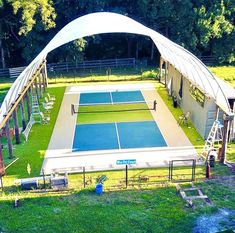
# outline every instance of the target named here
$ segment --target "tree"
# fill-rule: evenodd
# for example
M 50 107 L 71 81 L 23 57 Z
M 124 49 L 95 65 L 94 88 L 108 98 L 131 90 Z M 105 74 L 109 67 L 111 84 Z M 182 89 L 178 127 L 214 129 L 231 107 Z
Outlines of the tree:
M 231 48 L 234 48 L 234 27 L 233 23 L 234 17 L 234 8 L 230 7 L 233 3 L 229 0 L 226 1 L 222 0 L 220 1 L 202 1 L 201 6 L 195 8 L 196 20 L 195 28 L 194 30 L 197 36 L 198 40 L 197 49 L 203 53 L 204 52 L 212 54 L 216 57 L 218 61 L 223 62 L 234 62 L 234 51 L 232 52 Z
M 39 21 L 43 26 L 43 30 L 47 30 L 56 26 L 54 21 L 56 16 L 55 11 L 52 5 L 52 0 L 33 0 L 29 1 L 25 0 L 0 0 L 0 42 L 1 64 L 4 69 L 6 62 L 6 57 L 8 65 L 12 63 L 15 65 L 17 64 L 17 60 L 20 56 L 12 56 L 16 53 L 22 53 L 22 36 L 26 36 Z M 22 60 L 21 63 L 22 66 Z
M 19 35 L 26 34 L 31 31 L 33 27 L 36 23 L 36 19 L 40 14 L 40 20 L 44 26 L 44 29 L 47 30 L 56 26 L 55 22 L 54 21 L 56 17 L 55 9 L 53 8 L 52 4 L 53 4 L 52 0 L 29 0 L 31 1 L 25 0 L 9 0 L 9 1 L 12 5 L 14 14 L 18 14 L 21 15 L 22 23 L 22 24 L 19 31 Z

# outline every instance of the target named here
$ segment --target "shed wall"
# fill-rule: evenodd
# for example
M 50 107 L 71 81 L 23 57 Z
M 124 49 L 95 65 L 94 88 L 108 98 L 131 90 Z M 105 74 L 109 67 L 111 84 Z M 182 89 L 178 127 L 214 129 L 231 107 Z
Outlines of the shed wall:
M 191 114 L 190 118 L 197 130 L 204 139 L 206 139 L 214 121 L 216 117 L 216 105 L 213 99 L 208 96 L 206 96 L 204 106 L 202 107 L 190 94 L 189 90 L 190 86 L 190 82 L 186 78 L 182 76 L 182 74 L 171 65 L 169 65 L 168 75 L 168 79 L 167 82 L 168 84 L 171 78 L 172 85 L 171 87 L 173 92 L 171 93 L 175 96 L 176 96 L 184 113 L 188 112 L 188 110 Z M 180 98 L 179 93 L 180 88 L 181 76 L 183 79 L 183 92 L 182 99 Z

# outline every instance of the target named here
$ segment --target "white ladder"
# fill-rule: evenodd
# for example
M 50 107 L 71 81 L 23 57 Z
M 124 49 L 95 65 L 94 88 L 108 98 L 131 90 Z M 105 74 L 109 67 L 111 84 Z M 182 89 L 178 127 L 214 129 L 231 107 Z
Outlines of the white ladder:
M 223 136 L 222 130 L 223 124 L 222 126 L 218 120 L 215 120 L 213 124 L 209 134 L 208 133 L 208 137 L 206 141 L 201 154 L 205 156 L 207 156 L 208 151 L 212 148 L 213 148 L 215 142 L 218 142 L 222 140 Z
M 32 116 L 35 123 L 42 123 L 41 114 L 39 103 L 38 99 L 36 94 L 32 92 Z

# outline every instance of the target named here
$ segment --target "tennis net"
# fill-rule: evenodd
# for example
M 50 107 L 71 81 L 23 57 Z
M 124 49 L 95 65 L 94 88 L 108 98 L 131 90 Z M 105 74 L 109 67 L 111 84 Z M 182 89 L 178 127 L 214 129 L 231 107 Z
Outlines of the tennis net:
M 148 110 L 155 110 L 156 112 L 156 107 L 157 103 L 155 99 L 154 101 L 147 101 L 149 102 L 142 101 L 124 102 L 106 103 L 102 103 L 82 104 L 71 104 L 71 113 L 72 115 L 78 113 L 94 113 L 113 112 L 122 112 Z

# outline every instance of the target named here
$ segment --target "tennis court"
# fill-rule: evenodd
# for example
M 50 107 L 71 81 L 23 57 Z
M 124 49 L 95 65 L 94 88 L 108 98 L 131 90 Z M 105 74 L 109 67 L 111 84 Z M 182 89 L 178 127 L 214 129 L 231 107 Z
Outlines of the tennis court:
M 88 170 L 93 171 L 106 169 L 120 169 L 120 165 L 116 164 L 117 160 L 135 159 L 136 163 L 135 167 L 145 167 L 168 166 L 168 161 L 178 159 L 187 159 L 192 158 L 199 159 L 196 151 L 165 105 L 163 101 L 157 93 L 153 85 L 148 83 L 143 83 L 139 84 L 120 84 L 76 86 L 67 87 L 64 96 L 49 145 L 46 153 L 42 168 L 43 174 L 51 174 L 51 172 L 78 172 L 84 167 Z M 71 114 L 71 104 L 77 104 L 75 109 L 78 114 Z M 157 100 L 157 108 L 153 111 L 153 100 Z
M 167 145 L 156 123 L 153 119 L 148 106 L 145 101 L 141 91 L 115 91 L 113 92 L 81 93 L 80 98 L 79 105 L 77 106 L 75 111 L 78 115 L 73 144 L 73 151 L 83 151 L 102 150 L 121 149 L 139 148 L 160 147 L 168 146 Z

